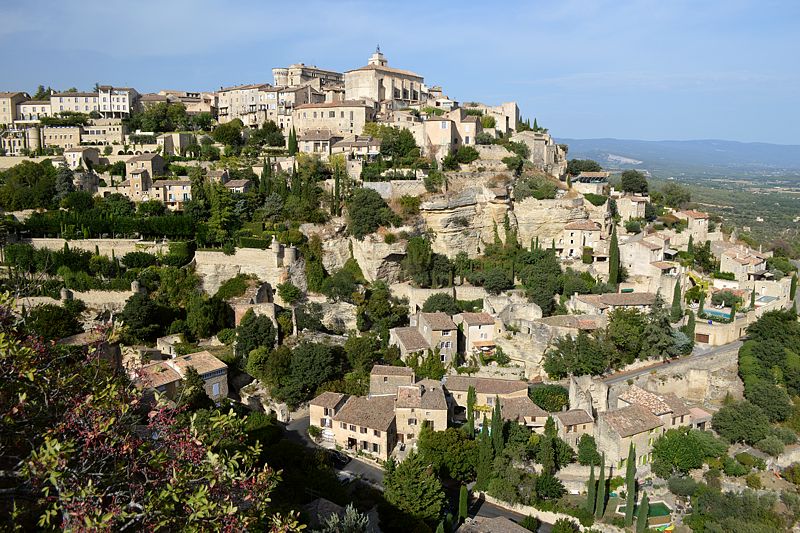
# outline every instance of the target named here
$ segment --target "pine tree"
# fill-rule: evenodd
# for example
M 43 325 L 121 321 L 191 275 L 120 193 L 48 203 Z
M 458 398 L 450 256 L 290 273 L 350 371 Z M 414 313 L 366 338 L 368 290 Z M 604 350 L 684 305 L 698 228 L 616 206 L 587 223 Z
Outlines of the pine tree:
M 616 230 L 616 226 L 613 227 L 609 248 L 609 284 L 615 285 L 619 283 L 620 254 Z
M 693 235 L 690 235 L 687 247 L 687 252 L 689 255 L 693 255 L 694 251 Z
M 628 526 L 632 525 L 634 516 L 634 512 L 636 487 L 636 453 L 632 442 L 629 448 L 629 452 L 626 465 L 626 502 L 625 525 Z
M 498 456 L 502 453 L 504 445 L 503 431 L 504 425 L 502 417 L 501 406 L 499 396 L 495 396 L 495 404 L 492 416 L 491 424 L 492 440 L 494 456 Z
M 474 408 L 476 401 L 476 392 L 474 386 L 469 386 L 468 390 L 467 401 L 467 432 L 470 438 L 475 438 L 474 417 Z
M 587 490 L 586 509 L 589 513 L 593 514 L 595 506 L 597 483 L 595 477 L 594 462 L 591 465 L 589 481 L 588 482 Z
M 636 520 L 636 527 L 635 529 L 636 533 L 644 533 L 648 528 L 649 500 L 646 492 L 643 492 L 643 495 L 637 511 Z
M 682 318 L 683 314 L 681 304 L 682 292 L 681 294 L 680 278 L 676 279 L 673 296 L 673 300 L 671 305 L 671 309 L 670 318 L 673 323 L 678 321 Z
M 605 492 L 606 488 L 605 471 L 605 455 L 603 454 L 601 461 L 595 505 L 595 516 L 599 519 L 604 515 L 605 507 Z
M 466 486 L 462 484 L 460 489 L 459 500 L 459 520 L 464 521 L 468 516 L 468 490 Z
M 478 462 L 476 468 L 476 478 L 475 491 L 483 491 L 487 489 L 491 478 L 492 470 L 493 458 L 491 437 L 489 435 L 488 422 L 484 414 L 483 422 L 478 449 Z

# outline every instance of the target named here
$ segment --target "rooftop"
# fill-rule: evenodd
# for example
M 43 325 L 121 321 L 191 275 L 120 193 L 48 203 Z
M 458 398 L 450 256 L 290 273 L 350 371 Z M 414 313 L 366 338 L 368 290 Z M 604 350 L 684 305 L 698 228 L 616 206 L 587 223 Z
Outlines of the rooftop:
M 663 424 L 660 418 L 653 414 L 646 408 L 637 404 L 615 410 L 603 412 L 600 416 L 620 437 L 627 437 L 641 433 L 662 426 Z
M 490 518 L 479 516 L 467 519 L 456 531 L 456 533 L 530 533 L 527 529 L 505 517 L 501 516 Z
M 502 417 L 505 421 L 506 420 L 524 423 L 526 418 L 548 418 L 548 413 L 537 405 L 527 396 L 511 398 L 504 398 L 500 400 Z
M 596 222 L 589 220 L 578 220 L 570 223 L 564 226 L 564 230 L 572 230 L 595 231 L 600 231 L 600 226 Z
M 239 179 L 235 180 L 231 180 L 225 183 L 224 186 L 228 188 L 233 188 L 244 187 L 251 183 L 252 182 L 248 179 Z
M 379 375 L 410 376 L 414 377 L 414 371 L 409 367 L 403 367 L 387 365 L 374 365 L 371 371 L 371 375 Z
M 468 391 L 469 387 L 474 386 L 476 393 L 491 394 L 509 394 L 522 391 L 527 391 L 528 387 L 528 383 L 520 380 L 508 380 L 492 378 L 483 378 L 453 375 L 445 377 L 445 388 L 451 391 Z
M 156 153 L 144 153 L 139 155 L 134 156 L 126 161 L 128 163 L 140 161 L 151 161 L 158 157 L 162 157 Z
M 447 314 L 442 312 L 428 313 L 420 313 L 420 319 L 424 319 L 427 324 L 435 331 L 444 331 L 456 329 L 456 326 L 452 320 Z
M 138 371 L 139 376 L 136 382 L 144 387 L 156 388 L 161 386 L 181 380 L 181 376 L 168 365 L 166 361 L 161 361 L 143 366 Z
M 415 327 L 399 327 L 392 330 L 406 351 L 412 352 L 429 349 L 431 347 L 428 343 Z
M 662 397 L 645 390 L 635 385 L 631 385 L 626 391 L 619 395 L 619 399 L 630 404 L 640 405 L 646 408 L 656 416 L 670 413 L 672 410 L 670 406 Z
M 440 382 L 427 379 L 429 380 L 423 380 L 413 385 L 405 385 L 398 387 L 397 391 L 396 408 L 414 408 L 440 410 L 446 410 L 448 405 Z
M 341 138 L 341 135 L 336 135 L 332 134 L 330 130 L 324 129 L 316 129 L 312 130 L 307 130 L 303 132 L 299 135 L 298 140 L 303 141 L 328 141 L 334 138 Z
M 227 365 L 223 362 L 207 351 L 198 352 L 175 358 L 167 361 L 168 364 L 182 374 L 190 367 L 194 368 L 198 373 L 202 376 L 208 373 L 220 370 L 227 370 Z
M 484 312 L 472 313 L 474 312 L 465 312 L 461 314 L 464 322 L 470 326 L 489 325 L 494 325 L 495 321 L 493 317 L 489 314 Z
M 338 413 L 334 416 L 334 420 L 338 422 L 343 422 L 382 431 L 387 431 L 394 421 L 395 416 L 394 414 L 395 396 L 377 396 L 371 397 L 351 396 L 341 408 Z
M 310 401 L 310 405 L 319 406 L 332 409 L 336 407 L 347 396 L 343 394 L 327 391 L 317 396 L 317 397 Z
M 402 75 L 417 78 L 421 81 L 423 80 L 423 77 L 411 71 L 385 66 L 379 65 L 369 64 L 362 67 L 345 72 L 345 74 L 350 72 L 365 71 L 369 70 L 386 72 L 389 73 Z
M 295 110 L 304 109 L 330 108 L 345 107 L 372 107 L 372 105 L 363 100 L 342 100 L 344 101 L 314 103 L 302 104 L 294 107 Z
M 555 413 L 554 415 L 563 425 L 568 426 L 592 423 L 594 418 L 586 411 L 582 409 L 571 409 L 571 410 Z
M 705 213 L 694 210 L 684 210 L 680 212 L 684 214 L 688 217 L 695 219 L 708 219 L 709 215 Z
M 634 292 L 632 293 L 608 293 L 597 295 L 592 294 L 582 295 L 577 295 L 576 298 L 580 301 L 605 309 L 610 307 L 639 306 L 649 306 L 653 304 L 657 295 L 653 293 L 640 293 Z

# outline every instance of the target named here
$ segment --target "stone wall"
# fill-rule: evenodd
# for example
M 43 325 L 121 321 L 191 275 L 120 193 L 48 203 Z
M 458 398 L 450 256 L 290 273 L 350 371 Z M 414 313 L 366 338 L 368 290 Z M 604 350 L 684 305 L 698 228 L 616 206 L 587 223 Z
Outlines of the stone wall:
M 200 276 L 202 288 L 209 294 L 214 294 L 224 282 L 240 274 L 251 274 L 257 276 L 259 280 L 267 282 L 274 286 L 289 280 L 305 290 L 305 281 L 304 274 L 299 267 L 299 262 L 296 248 L 273 243 L 272 247 L 264 250 L 247 248 L 237 248 L 233 255 L 227 255 L 220 251 L 196 251 L 194 259 L 195 272 Z
M 549 524 L 553 524 L 560 519 L 566 519 L 574 523 L 578 531 L 584 531 L 591 528 L 584 528 L 576 517 L 561 513 L 546 511 L 542 511 L 534 507 L 518 504 L 512 504 L 492 497 L 485 493 L 480 493 L 480 497 L 486 501 L 493 504 L 525 516 L 533 516 L 545 523 Z M 624 530 L 608 524 L 602 524 L 603 531 L 616 533 Z
M 89 310 L 119 312 L 124 308 L 126 301 L 135 293 L 132 291 L 115 291 L 92 290 L 84 292 L 71 291 L 73 300 L 82 300 Z M 16 304 L 19 309 L 23 305 L 28 309 L 37 305 L 51 304 L 62 305 L 63 301 L 48 297 L 35 297 L 30 296 L 18 298 Z
M 409 299 L 409 310 L 411 315 L 421 309 L 425 301 L 433 294 L 444 293 L 453 296 L 459 300 L 472 300 L 483 299 L 487 296 L 484 287 L 464 286 L 460 286 L 445 288 L 434 289 L 416 288 L 407 283 L 394 283 L 389 288 L 396 297 Z
M 376 190 L 385 200 L 395 200 L 407 195 L 413 197 L 420 196 L 426 193 L 426 189 L 422 180 L 393 180 L 382 182 L 364 182 L 362 187 Z
M 68 243 L 69 249 L 89 251 L 93 254 L 97 248 L 100 255 L 111 256 L 113 252 L 117 259 L 130 252 L 141 251 L 153 254 L 167 254 L 169 250 L 169 242 L 145 241 L 134 239 L 90 239 L 68 240 L 57 238 L 33 238 L 21 241 L 29 244 L 38 249 L 42 248 L 56 251 L 64 249 L 64 244 Z

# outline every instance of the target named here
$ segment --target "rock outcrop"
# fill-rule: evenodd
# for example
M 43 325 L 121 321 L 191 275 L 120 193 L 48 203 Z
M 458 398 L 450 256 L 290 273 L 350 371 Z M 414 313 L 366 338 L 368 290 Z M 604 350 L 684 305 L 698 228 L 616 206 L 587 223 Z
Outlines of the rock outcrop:
M 540 200 L 530 197 L 514 203 L 514 211 L 517 225 L 519 242 L 525 244 L 538 237 L 541 245 L 545 247 L 549 246 L 554 238 L 557 242 L 561 236 L 565 225 L 575 221 L 588 219 L 588 214 L 584 204 L 584 199 L 580 196 L 575 197 L 568 195 L 562 198 Z
M 233 255 L 227 255 L 220 251 L 197 251 L 193 261 L 196 272 L 201 280 L 201 286 L 208 294 L 213 295 L 223 283 L 239 274 L 252 274 L 262 281 L 268 282 L 274 287 L 283 282 L 290 280 L 304 290 L 306 286 L 303 262 L 298 260 L 298 253 L 294 247 L 285 247 L 278 243 L 274 243 L 271 247 L 265 250 L 245 248 L 238 248 Z

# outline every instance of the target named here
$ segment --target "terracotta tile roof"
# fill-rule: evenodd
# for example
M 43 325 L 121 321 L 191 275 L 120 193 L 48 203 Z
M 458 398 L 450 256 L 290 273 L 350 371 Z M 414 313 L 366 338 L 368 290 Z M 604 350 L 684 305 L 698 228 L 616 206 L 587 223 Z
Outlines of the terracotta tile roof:
M 470 326 L 479 325 L 494 325 L 495 321 L 493 317 L 489 314 L 484 312 L 472 313 L 474 312 L 465 312 L 461 314 L 461 315 L 465 323 Z
M 84 152 L 88 150 L 93 150 L 97 151 L 97 147 L 87 146 L 78 146 L 76 147 L 72 147 L 64 150 L 64 153 L 71 153 L 76 152 L 74 153 L 80 152 L 80 153 Z
M 663 424 L 660 418 L 651 413 L 648 409 L 640 405 L 633 405 L 616 410 L 604 412 L 599 416 L 621 437 L 627 437 L 641 433 L 662 426 Z
M 240 179 L 236 180 L 231 180 L 225 183 L 224 186 L 228 188 L 231 188 L 244 187 L 251 183 L 252 182 L 248 179 Z
M 687 217 L 695 219 L 708 219 L 709 215 L 705 213 L 694 210 L 684 210 L 679 213 L 685 214 Z
M 98 95 L 97 93 L 81 92 L 60 92 L 52 94 L 52 96 L 59 97 L 97 97 Z
M 554 415 L 564 426 L 568 426 L 592 423 L 594 421 L 591 415 L 586 411 L 582 409 L 573 409 L 571 410 L 554 413 Z
M 654 303 L 656 295 L 653 293 L 609 293 L 597 295 L 587 294 L 589 295 L 580 295 L 576 296 L 577 299 L 584 302 L 598 307 L 604 309 L 611 307 L 630 306 L 648 306 Z
M 645 390 L 635 385 L 631 385 L 626 391 L 619 395 L 619 399 L 630 404 L 640 405 L 646 408 L 655 415 L 659 416 L 668 413 L 672 411 L 670 405 L 665 402 L 662 397 Z
M 518 422 L 525 422 L 525 418 L 547 418 L 549 414 L 533 402 L 528 396 L 513 398 L 503 398 L 500 400 L 501 406 L 502 419 Z
M 327 391 L 322 393 L 308 403 L 311 405 L 334 409 L 342 400 L 346 398 L 344 394 Z
M 382 375 L 407 376 L 414 376 L 414 371 L 409 367 L 403 367 L 387 365 L 374 365 L 371 371 L 371 375 Z
M 404 349 L 409 352 L 413 352 L 422 350 L 426 350 L 431 347 L 428 343 L 415 327 L 400 327 L 392 330 Z
M 397 388 L 396 408 L 415 408 L 439 410 L 447 410 L 447 404 L 441 383 L 433 380 L 423 380 L 413 385 L 403 385 Z
M 138 372 L 139 376 L 135 381 L 139 386 L 146 387 L 157 388 L 161 386 L 181 380 L 181 376 L 164 361 L 160 361 L 155 363 L 149 364 L 141 367 Z
M 395 398 L 392 394 L 388 396 L 379 396 L 369 397 L 351 396 L 334 417 L 334 421 L 347 423 L 382 431 L 387 431 L 394 421 L 395 417 L 394 412 Z
M 677 266 L 677 263 L 670 262 L 664 261 L 656 261 L 649 263 L 653 266 L 661 270 L 668 270 Z
M 644 239 L 637 241 L 639 244 L 652 250 L 662 249 L 664 245 L 660 245 Z
M 333 138 L 341 138 L 341 136 L 332 134 L 330 130 L 324 129 L 315 129 L 313 130 L 307 130 L 303 132 L 299 135 L 298 140 L 303 141 L 329 141 Z
M 22 102 L 18 105 L 50 105 L 52 101 L 48 100 L 28 100 L 26 101 Z
M 491 518 L 480 516 L 469 519 L 456 530 L 457 533 L 529 533 L 528 530 L 507 518 L 502 516 Z
M 483 378 L 453 375 L 445 377 L 444 385 L 447 390 L 451 391 L 468 391 L 470 385 L 475 387 L 476 393 L 505 395 L 521 391 L 527 391 L 528 387 L 528 383 L 520 380 L 508 380 L 492 378 Z
M 596 222 L 589 220 L 578 220 L 570 223 L 564 226 L 564 230 L 572 230 L 595 231 L 600 231 L 600 226 Z
M 0 98 L 8 98 L 13 97 L 19 95 L 23 95 L 27 93 L 21 92 L 0 92 Z
M 192 367 L 202 376 L 208 373 L 220 370 L 227 370 L 227 365 L 223 362 L 207 351 L 198 352 L 179 357 L 166 361 L 171 367 L 183 375 L 188 368 Z
M 420 320 L 424 319 L 427 324 L 435 331 L 444 331 L 456 329 L 456 326 L 450 317 L 446 313 L 440 312 L 433 313 L 420 313 Z
M 675 393 L 669 393 L 661 396 L 662 400 L 669 406 L 672 411 L 673 416 L 683 416 L 689 414 L 689 410 L 683 400 L 679 398 Z
M 145 153 L 143 154 L 137 155 L 127 160 L 126 163 L 141 161 L 149 161 L 153 160 L 157 157 L 162 157 L 156 153 Z

